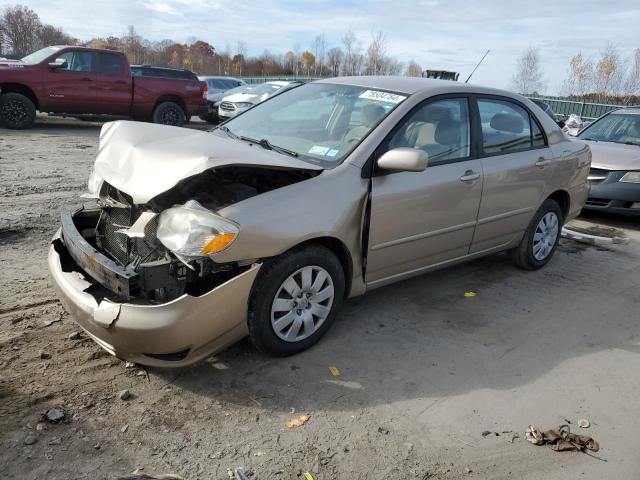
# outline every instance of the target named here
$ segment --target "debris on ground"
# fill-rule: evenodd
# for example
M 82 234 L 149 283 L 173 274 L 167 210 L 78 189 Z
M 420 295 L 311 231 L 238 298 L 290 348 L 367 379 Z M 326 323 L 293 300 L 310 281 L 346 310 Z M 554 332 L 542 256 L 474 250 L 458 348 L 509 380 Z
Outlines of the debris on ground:
M 184 480 L 184 478 L 180 476 L 173 474 L 168 474 L 154 475 L 143 473 L 135 473 L 138 471 L 134 471 L 133 473 L 128 475 L 117 477 L 117 480 Z
M 314 480 L 314 478 L 312 474 L 309 472 L 307 471 L 303 473 L 303 478 L 304 476 L 305 480 Z
M 52 319 L 44 321 L 43 320 L 43 325 L 44 327 L 48 327 L 52 325 L 54 323 L 60 322 L 63 320 L 60 318 L 56 319 Z
M 590 423 L 589 420 L 583 418 L 578 421 L 578 426 L 582 428 L 588 428 L 590 427 Z
M 30 434 L 25 437 L 24 442 L 25 445 L 32 445 L 36 443 L 38 439 L 38 437 L 37 436 L 33 434 Z
M 329 370 L 331 374 L 331 375 L 335 377 L 340 376 L 340 370 L 335 366 L 329 366 Z
M 477 293 L 472 291 L 467 291 L 465 292 L 464 293 L 464 297 L 476 297 L 477 295 Z
M 616 229 L 612 229 L 612 231 L 598 231 L 599 235 L 591 233 L 585 229 L 581 229 L 577 227 L 573 227 L 570 229 L 564 226 L 561 233 L 561 237 L 570 239 L 574 241 L 591 245 L 602 246 L 617 244 L 629 244 L 630 238 L 618 235 Z
M 62 442 L 62 438 L 60 437 L 53 437 L 47 442 L 49 446 L 50 445 L 60 445 Z
M 485 437 L 491 434 L 492 432 L 488 430 L 484 430 L 486 431 L 481 432 L 481 434 L 484 438 Z
M 591 437 L 571 433 L 568 425 L 562 425 L 554 430 L 541 431 L 531 424 L 527 429 L 526 434 L 526 440 L 535 445 L 547 445 L 555 451 L 580 451 L 589 450 L 595 452 L 599 451 L 599 444 Z
M 378 432 L 382 434 L 387 435 L 389 434 L 389 429 L 385 428 L 387 427 L 379 426 L 378 428 Z
M 50 359 L 51 357 L 50 353 L 49 353 L 45 351 L 40 351 L 40 358 L 43 359 Z
M 242 468 L 236 468 L 233 473 L 234 476 L 230 478 L 234 478 L 236 480 L 249 480 L 249 479 L 248 475 L 244 472 Z
M 43 418 L 47 421 L 51 423 L 59 423 L 63 421 L 66 415 L 64 410 L 56 408 L 50 408 L 44 413 Z
M 119 396 L 120 400 L 125 401 L 132 399 L 134 397 L 132 393 L 127 389 L 123 390 L 121 390 L 118 394 L 118 398 Z
M 83 337 L 82 336 L 81 332 L 77 331 L 75 331 L 68 335 L 68 339 L 71 340 L 79 340 Z
M 309 420 L 311 415 L 309 414 L 304 414 L 298 417 L 297 417 L 290 420 L 286 423 L 287 428 L 292 428 L 299 427 L 303 425 Z
M 126 362 L 125 363 L 125 368 L 135 368 L 136 366 L 137 365 L 133 362 L 128 361 Z

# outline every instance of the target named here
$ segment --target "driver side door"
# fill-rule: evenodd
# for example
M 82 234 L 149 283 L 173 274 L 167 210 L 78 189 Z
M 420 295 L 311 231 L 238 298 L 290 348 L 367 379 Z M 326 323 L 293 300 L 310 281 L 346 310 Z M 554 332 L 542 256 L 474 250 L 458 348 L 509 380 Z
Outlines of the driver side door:
M 468 254 L 476 225 L 482 190 L 483 174 L 481 161 L 477 157 L 471 138 L 470 103 L 465 95 L 454 95 L 425 101 L 412 110 L 395 128 L 376 153 L 376 159 L 390 149 L 401 147 L 419 148 L 429 155 L 428 167 L 423 172 L 375 172 L 372 180 L 370 225 L 369 230 L 366 282 L 369 287 L 379 286 L 464 256 Z
M 49 60 L 52 62 L 56 60 L 64 60 L 67 65 L 63 68 L 49 69 L 44 86 L 47 110 L 58 113 L 99 113 L 94 111 L 96 107 L 96 75 L 94 65 L 94 55 L 91 51 L 75 50 L 68 50 Z

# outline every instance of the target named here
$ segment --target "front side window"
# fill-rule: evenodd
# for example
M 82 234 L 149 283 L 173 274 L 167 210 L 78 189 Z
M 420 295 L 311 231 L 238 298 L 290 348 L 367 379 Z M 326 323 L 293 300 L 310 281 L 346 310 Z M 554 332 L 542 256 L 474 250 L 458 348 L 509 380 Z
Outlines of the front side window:
M 531 149 L 545 146 L 545 138 L 537 123 L 524 108 L 508 100 L 484 99 L 478 99 L 478 107 L 482 130 L 482 143 L 484 153 L 491 154 L 506 153 Z
M 389 149 L 404 147 L 420 149 L 428 153 L 430 166 L 454 160 L 470 157 L 470 126 L 468 100 L 464 98 L 453 98 L 434 101 L 420 107 L 412 113 L 402 123 L 399 129 L 394 133 L 389 142 Z
M 253 107 L 241 115 L 225 123 L 226 127 L 232 135 L 256 141 L 266 140 L 275 147 L 285 149 L 301 159 L 330 168 L 338 164 L 399 104 L 406 99 L 408 95 L 349 85 L 310 83 L 287 91 Z
M 109 75 L 122 75 L 124 72 L 124 67 L 122 59 L 119 55 L 114 54 L 102 53 L 98 53 L 98 73 Z
M 585 140 L 591 140 L 626 144 L 633 145 L 640 145 L 640 115 L 634 114 L 609 114 L 589 126 L 578 135 L 578 138 Z
M 66 66 L 60 70 L 75 72 L 92 72 L 92 58 L 93 56 L 91 52 L 77 51 L 67 51 L 56 58 L 56 61 L 61 60 L 66 61 Z

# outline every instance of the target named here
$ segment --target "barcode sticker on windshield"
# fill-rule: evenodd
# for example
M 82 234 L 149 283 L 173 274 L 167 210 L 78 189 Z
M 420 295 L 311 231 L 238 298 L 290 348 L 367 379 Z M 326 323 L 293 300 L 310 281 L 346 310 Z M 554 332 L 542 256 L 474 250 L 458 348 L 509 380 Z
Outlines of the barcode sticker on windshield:
M 359 95 L 359 98 L 367 99 L 387 103 L 398 104 L 408 97 L 402 95 L 394 94 L 382 91 L 372 90 L 368 90 Z

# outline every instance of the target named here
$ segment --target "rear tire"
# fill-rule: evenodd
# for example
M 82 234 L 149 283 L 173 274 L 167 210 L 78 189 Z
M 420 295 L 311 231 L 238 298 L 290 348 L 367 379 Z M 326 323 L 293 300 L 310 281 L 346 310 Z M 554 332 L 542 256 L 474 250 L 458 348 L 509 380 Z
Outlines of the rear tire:
M 35 121 L 36 115 L 36 108 L 33 102 L 27 96 L 17 93 L 10 92 L 0 95 L 0 125 L 10 129 L 25 129 L 31 127 Z
M 162 102 L 154 110 L 152 119 L 154 123 L 175 126 L 183 126 L 186 120 L 186 114 L 180 105 L 174 102 Z
M 518 247 L 511 250 L 511 258 L 517 267 L 527 270 L 536 270 L 541 268 L 547 264 L 553 256 L 557 246 L 564 220 L 562 211 L 557 202 L 551 199 L 547 199 L 542 204 L 532 219 Z
M 293 250 L 264 264 L 257 279 L 249 300 L 248 321 L 249 334 L 252 342 L 260 351 L 275 356 L 288 356 L 302 351 L 314 345 L 330 328 L 342 303 L 345 292 L 345 280 L 343 268 L 337 257 L 328 249 L 320 245 L 312 245 Z M 294 293 L 289 295 L 293 285 Z

